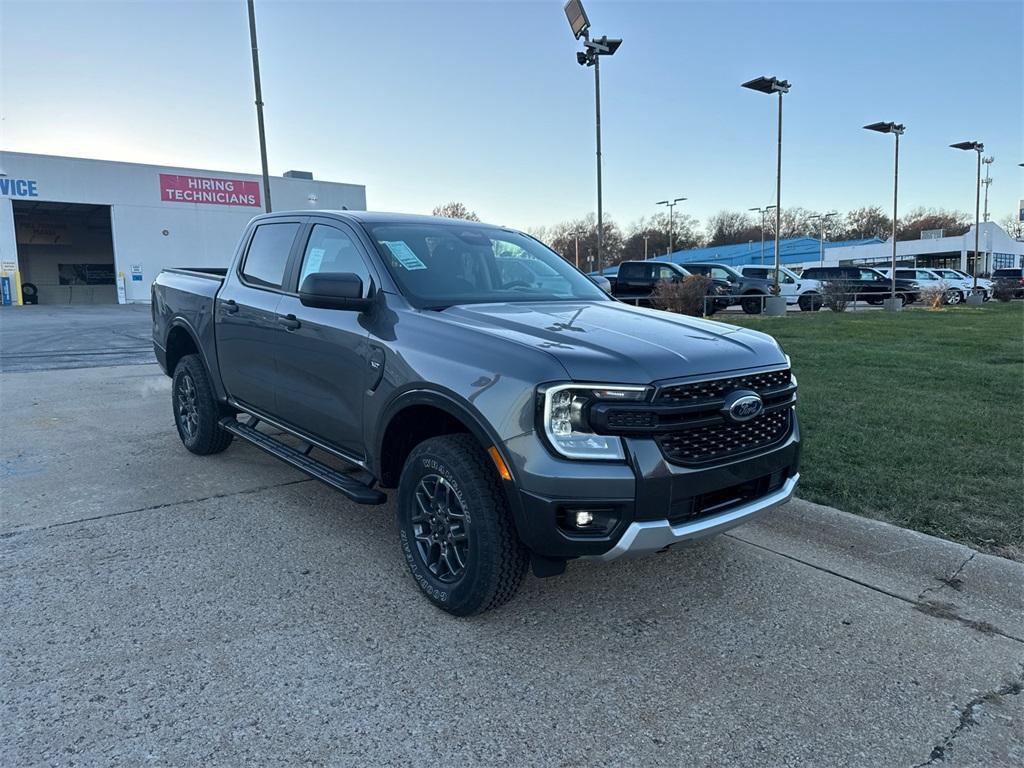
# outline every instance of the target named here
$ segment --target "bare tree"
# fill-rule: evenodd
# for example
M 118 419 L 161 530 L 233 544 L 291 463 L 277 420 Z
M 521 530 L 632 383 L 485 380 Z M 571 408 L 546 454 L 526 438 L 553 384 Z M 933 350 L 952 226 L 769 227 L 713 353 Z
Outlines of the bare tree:
M 706 245 L 710 246 L 723 245 L 747 242 L 751 240 L 760 240 L 761 234 L 760 221 L 756 221 L 746 212 L 722 210 L 708 219 L 706 226 L 708 237 Z M 766 233 L 771 230 L 766 229 Z
M 644 259 L 645 251 L 648 258 L 664 257 L 669 251 L 669 217 L 666 211 L 647 218 L 642 218 L 634 222 L 629 226 L 623 245 L 622 260 L 631 260 Z M 675 214 L 672 218 L 672 228 L 671 247 L 673 251 L 693 248 L 700 244 L 701 236 L 696 218 L 685 214 Z
M 892 236 L 892 219 L 888 217 L 880 206 L 869 206 L 852 210 L 844 215 L 835 230 L 834 239 L 845 240 L 876 238 L 885 240 Z
M 435 207 L 432 212 L 432 215 L 447 218 L 458 219 L 472 221 L 481 221 L 476 213 L 470 210 L 461 202 L 452 201 Z
M 1007 233 L 1011 237 L 1019 240 L 1024 238 L 1024 221 L 1019 220 L 1018 216 L 1011 214 L 1005 217 L 999 224 Z
M 953 236 L 965 234 L 970 228 L 972 218 L 967 213 L 959 211 L 949 211 L 942 209 L 917 208 L 900 218 L 897 236 L 899 240 L 915 240 L 920 239 L 921 231 L 942 229 L 945 236 Z
M 547 244 L 570 263 L 575 263 L 577 240 L 579 248 L 579 268 L 584 271 L 596 271 L 597 234 L 596 215 L 591 213 L 582 218 L 559 223 L 547 229 Z M 622 260 L 623 246 L 623 235 L 621 230 L 608 213 L 603 216 L 602 258 L 604 267 L 616 264 Z

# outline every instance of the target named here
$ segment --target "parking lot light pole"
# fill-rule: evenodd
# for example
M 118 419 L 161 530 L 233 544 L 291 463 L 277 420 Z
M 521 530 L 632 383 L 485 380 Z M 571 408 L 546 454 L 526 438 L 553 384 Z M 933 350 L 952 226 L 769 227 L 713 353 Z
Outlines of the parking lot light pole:
M 267 158 L 262 96 L 254 6 L 254 0 L 247 0 L 248 14 L 255 92 L 255 102 L 257 110 L 258 129 L 262 169 L 263 189 L 265 201 L 265 211 L 269 213 L 272 209 Z
M 622 39 L 609 39 L 606 35 L 592 40 L 589 33 L 590 23 L 582 4 L 581 0 L 567 0 L 564 10 L 572 31 L 577 40 L 584 39 L 584 51 L 577 52 L 576 58 L 579 65 L 593 67 L 595 76 L 595 117 L 596 139 L 597 191 L 597 241 L 596 246 L 597 268 L 600 272 L 602 261 L 603 227 L 601 137 L 600 81 L 599 72 L 599 61 L 601 56 L 612 56 L 622 43 Z
M 760 207 L 754 207 L 747 209 L 750 211 L 759 211 L 761 218 L 761 242 L 760 259 L 759 263 L 763 266 L 764 264 L 765 224 L 765 217 L 767 212 L 775 208 L 777 206 L 771 205 L 770 206 Z
M 669 212 L 668 241 L 668 247 L 667 256 L 673 252 L 673 213 L 675 205 L 679 202 L 687 200 L 685 197 L 681 197 L 670 200 L 657 201 L 656 205 L 667 205 Z
M 808 218 L 811 220 L 816 220 L 820 221 L 820 237 L 819 241 L 820 247 L 820 251 L 819 255 L 820 259 L 820 266 L 823 266 L 824 258 L 825 229 L 829 219 L 838 215 L 838 213 L 834 211 L 826 214 L 817 214 Z
M 953 148 L 966 151 L 975 151 L 977 155 L 976 209 L 974 262 L 972 271 L 973 279 L 972 293 L 968 303 L 975 303 L 970 301 L 977 295 L 977 279 L 980 239 L 980 206 L 981 174 L 982 154 L 984 150 L 984 143 L 976 141 L 966 141 L 949 145 Z
M 781 261 L 779 255 L 779 236 L 782 226 L 782 94 L 790 92 L 790 80 L 780 80 L 773 75 L 772 77 L 762 77 L 746 81 L 741 87 L 770 94 L 778 93 L 778 152 L 775 163 L 775 267 L 773 271 L 773 283 L 772 288 L 775 299 L 781 299 L 781 302 L 766 302 L 769 314 L 785 314 L 785 300 L 780 295 L 780 290 L 778 284 L 778 271 L 781 266 Z
M 890 304 L 886 307 L 891 311 L 895 311 L 899 308 L 895 304 L 896 296 L 897 225 L 898 195 L 899 145 L 900 136 L 905 132 L 905 125 L 893 122 L 878 122 L 864 126 L 865 129 L 883 133 L 892 133 L 895 139 L 894 176 L 893 212 L 892 229 L 891 283 Z

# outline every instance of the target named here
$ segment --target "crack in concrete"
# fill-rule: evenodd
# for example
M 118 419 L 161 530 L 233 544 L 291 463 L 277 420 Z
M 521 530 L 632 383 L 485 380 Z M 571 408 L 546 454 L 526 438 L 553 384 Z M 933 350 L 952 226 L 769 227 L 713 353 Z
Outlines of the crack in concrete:
M 975 715 L 977 708 L 987 703 L 994 702 L 1005 696 L 1017 696 L 1024 690 L 1024 671 L 1017 680 L 985 693 L 972 699 L 962 708 L 958 707 L 959 718 L 957 723 L 951 731 L 937 744 L 933 748 L 927 760 L 914 766 L 914 768 L 924 768 L 939 762 L 945 761 L 957 738 L 964 730 L 978 725 Z
M 290 486 L 303 483 L 312 482 L 313 478 L 303 478 L 295 480 L 236 491 L 208 495 L 204 497 L 184 499 L 128 510 L 114 512 L 83 518 L 58 522 L 47 525 L 21 528 L 14 530 L 0 533 L 0 540 L 12 538 L 27 533 L 50 530 L 50 529 L 90 522 L 137 513 L 157 510 L 184 504 L 200 503 L 208 500 L 226 498 L 233 496 L 250 494 L 272 489 Z
M 948 576 L 944 577 L 935 577 L 936 581 L 941 583 L 937 586 L 926 587 L 918 596 L 918 600 L 923 600 L 925 595 L 930 592 L 939 592 L 947 587 L 959 592 L 962 587 L 963 583 L 958 577 L 964 569 L 974 558 L 979 553 L 972 551 L 970 555 Z
M 906 603 L 916 610 L 935 618 L 954 621 L 975 631 L 990 635 L 997 635 L 1024 645 L 1024 638 L 1009 634 L 989 623 L 973 620 L 959 615 L 951 604 L 931 602 L 907 597 L 828 568 L 773 549 L 763 545 L 747 541 L 729 533 L 722 534 L 722 536 L 747 545 L 782 557 L 814 569 Z M 973 553 L 961 567 L 974 557 Z

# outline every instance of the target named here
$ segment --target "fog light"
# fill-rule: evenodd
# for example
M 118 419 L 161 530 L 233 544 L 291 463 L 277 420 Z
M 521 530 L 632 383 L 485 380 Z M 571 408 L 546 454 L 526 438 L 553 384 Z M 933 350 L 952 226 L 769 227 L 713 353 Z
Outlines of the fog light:
M 587 510 L 580 510 L 575 512 L 575 517 L 574 521 L 576 526 L 580 528 L 590 525 L 594 519 L 593 513 Z

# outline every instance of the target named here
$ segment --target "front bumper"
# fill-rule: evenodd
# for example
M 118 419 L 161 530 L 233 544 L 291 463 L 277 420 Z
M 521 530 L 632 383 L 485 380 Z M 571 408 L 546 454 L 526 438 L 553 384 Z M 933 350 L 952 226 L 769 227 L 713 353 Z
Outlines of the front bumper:
M 720 533 L 754 518 L 788 501 L 799 478 L 800 432 L 795 410 L 789 436 L 767 449 L 709 466 L 682 466 L 668 461 L 652 438 L 626 438 L 627 459 L 625 463 L 569 461 L 552 457 L 532 432 L 506 442 L 517 486 L 509 496 L 520 536 L 528 548 L 539 556 L 555 559 L 588 558 L 611 560 L 627 554 L 641 554 Z M 610 510 L 618 521 L 605 535 L 583 535 L 566 529 L 562 522 L 572 510 L 582 508 Z
M 791 498 L 800 475 L 794 474 L 786 480 L 781 488 L 764 496 L 736 506 L 724 512 L 679 525 L 672 525 L 668 520 L 652 521 L 636 521 L 630 524 L 616 544 L 604 554 L 591 557 L 598 560 L 607 561 L 628 555 L 633 556 L 653 553 L 675 544 L 697 540 L 723 532 L 755 518 L 788 502 Z

